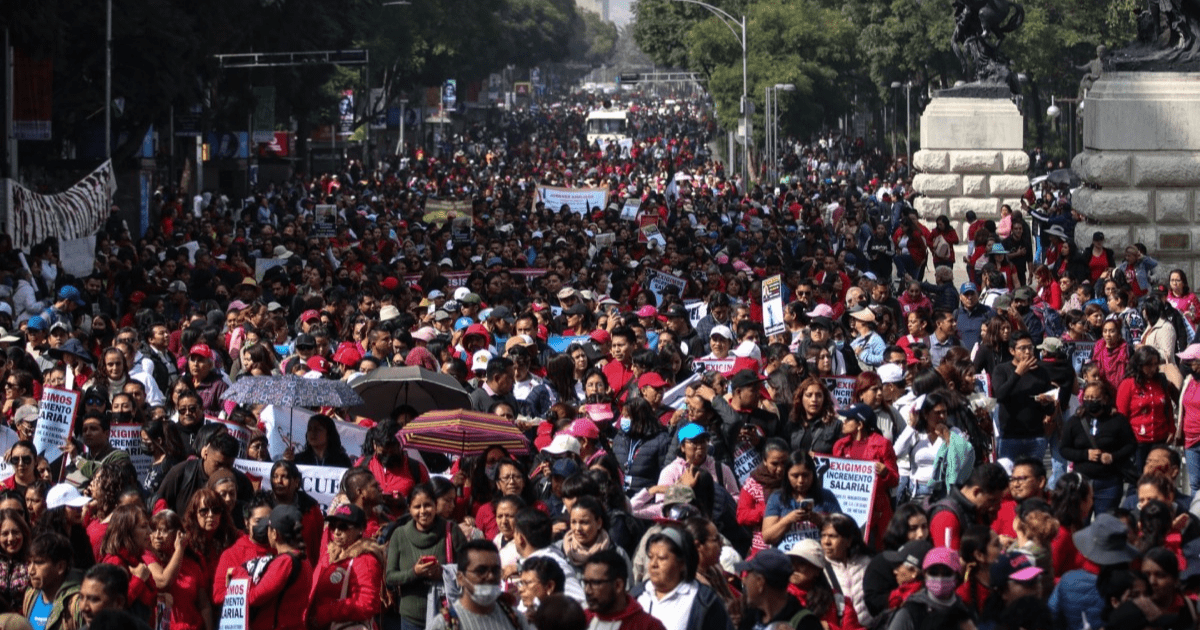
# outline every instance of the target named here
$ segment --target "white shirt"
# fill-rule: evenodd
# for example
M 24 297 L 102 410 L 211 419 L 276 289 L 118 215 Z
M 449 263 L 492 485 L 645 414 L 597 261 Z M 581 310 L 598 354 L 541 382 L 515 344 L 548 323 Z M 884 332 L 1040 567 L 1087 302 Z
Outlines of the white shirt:
M 521 401 L 526 400 L 534 388 L 542 383 L 541 379 L 531 374 L 530 373 L 528 380 L 524 381 L 515 381 L 512 394 L 516 400 Z
M 667 630 L 688 630 L 687 622 L 698 591 L 696 582 L 680 582 L 677 587 L 660 598 L 656 596 L 653 584 L 648 582 L 645 591 L 636 599 L 646 612 L 660 621 Z

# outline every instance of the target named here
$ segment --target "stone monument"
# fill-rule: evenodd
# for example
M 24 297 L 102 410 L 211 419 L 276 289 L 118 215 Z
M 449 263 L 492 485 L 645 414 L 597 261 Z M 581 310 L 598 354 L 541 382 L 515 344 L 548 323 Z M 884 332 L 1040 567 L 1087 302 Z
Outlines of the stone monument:
M 925 195 L 914 202 L 923 219 L 930 221 L 945 213 L 953 223 L 962 223 L 968 210 L 982 218 L 997 217 L 1001 204 L 1008 203 L 1017 209 L 1019 199 L 1028 187 L 1028 156 L 1023 149 L 1023 118 L 1013 100 L 1013 95 L 1019 88 L 1008 62 L 999 49 L 1004 37 L 1022 24 L 1024 15 L 1022 7 L 1007 0 L 955 0 L 955 25 L 952 46 L 966 74 L 975 78 L 975 82 L 936 92 L 921 117 L 921 150 L 914 155 L 913 166 L 921 172 L 913 178 L 913 188 Z
M 1118 249 L 1133 243 L 1143 243 L 1160 262 L 1160 271 L 1182 268 L 1193 278 L 1200 270 L 1200 260 L 1191 252 L 1200 241 L 1200 41 L 1200 1 L 1183 0 L 1169 4 L 1167 11 L 1154 2 L 1139 19 L 1139 40 L 1107 58 L 1102 75 L 1090 86 L 1083 104 L 1083 151 L 1073 159 L 1073 168 L 1087 185 L 1074 194 L 1075 209 L 1099 226 L 1075 230 L 1076 242 L 1082 247 L 1089 245 L 1092 231 L 1104 230 L 1110 247 Z

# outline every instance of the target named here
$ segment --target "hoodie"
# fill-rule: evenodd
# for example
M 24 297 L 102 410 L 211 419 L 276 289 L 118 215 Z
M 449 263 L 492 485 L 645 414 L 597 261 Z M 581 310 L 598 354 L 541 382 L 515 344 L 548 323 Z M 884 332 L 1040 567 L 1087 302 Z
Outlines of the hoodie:
M 246 562 L 259 557 L 273 555 L 274 551 L 271 547 L 258 544 L 248 534 L 244 534 L 235 541 L 233 545 L 224 551 L 219 558 L 213 579 L 212 598 L 215 605 L 220 607 L 223 603 L 228 582 L 235 568 L 244 566 Z
M 961 622 L 974 617 L 963 601 L 955 594 L 949 603 L 935 600 L 923 589 L 911 596 L 892 618 L 887 630 L 911 630 L 957 628 Z
M 608 616 L 588 610 L 589 630 L 666 630 L 661 621 L 644 611 L 644 610 L 634 597 L 626 595 L 626 607 L 614 615 Z

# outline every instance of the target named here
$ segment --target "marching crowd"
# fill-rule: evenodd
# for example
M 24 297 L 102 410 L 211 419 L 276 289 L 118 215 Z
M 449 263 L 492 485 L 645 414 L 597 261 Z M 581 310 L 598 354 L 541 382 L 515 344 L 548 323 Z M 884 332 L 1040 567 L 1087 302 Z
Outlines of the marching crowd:
M 1066 189 L 1039 187 L 995 217 L 918 217 L 907 165 L 841 137 L 788 147 L 778 185 L 749 185 L 710 158 L 714 122 L 705 106 L 629 98 L 629 144 L 589 145 L 584 138 L 586 99 L 507 116 L 498 126 L 476 125 L 430 154 L 417 150 L 372 169 L 351 161 L 341 173 L 274 183 L 243 205 L 218 195 L 159 197 L 158 222 L 139 238 L 114 213 L 96 240 L 95 272 L 82 278 L 64 273 L 54 240 L 19 253 L 0 235 L 0 360 L 8 476 L 0 500 L 0 625 L 38 630 L 151 627 L 175 630 L 577 629 L 626 630 L 1196 628 L 1200 569 L 1200 511 L 1191 504 L 1200 482 L 1200 344 L 1192 344 L 1200 308 L 1184 270 L 1166 271 L 1138 244 L 1114 253 L 1100 230 L 1090 236 Z M 286 375 L 353 382 L 391 365 L 447 374 L 470 393 L 470 408 L 502 418 L 526 432 L 528 449 L 474 443 L 462 457 L 411 448 L 397 433 L 425 410 L 402 405 L 380 418 L 337 408 L 316 409 L 300 441 L 270 464 L 268 479 L 245 474 L 236 460 L 271 461 L 269 439 L 258 431 L 263 407 L 229 402 L 223 393 L 242 377 Z M 37 438 L 42 393 L 53 388 L 81 393 L 73 434 L 53 449 Z M 546 207 L 540 187 L 608 189 L 604 208 Z M 303 465 L 345 468 L 332 505 L 322 505 L 306 489 Z M 137 424 L 150 464 L 140 472 L 112 440 L 113 426 Z M 828 482 L 845 460 L 868 463 L 853 488 Z M 369 428 L 361 451 L 347 452 L 338 429 L 342 422 Z M 452 214 L 430 219 L 427 202 L 459 199 Z M 780 320 L 761 296 L 778 275 Z M 332 225 L 318 217 L 318 206 L 334 206 Z

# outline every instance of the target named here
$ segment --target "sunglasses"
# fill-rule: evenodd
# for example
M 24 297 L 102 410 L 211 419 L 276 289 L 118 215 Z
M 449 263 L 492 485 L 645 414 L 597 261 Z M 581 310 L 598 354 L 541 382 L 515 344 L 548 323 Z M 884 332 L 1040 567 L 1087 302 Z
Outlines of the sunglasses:
M 9 458 L 8 463 L 15 466 L 22 465 L 28 465 L 32 464 L 34 460 L 33 456 L 29 455 L 25 455 L 21 456 L 13 456 Z

